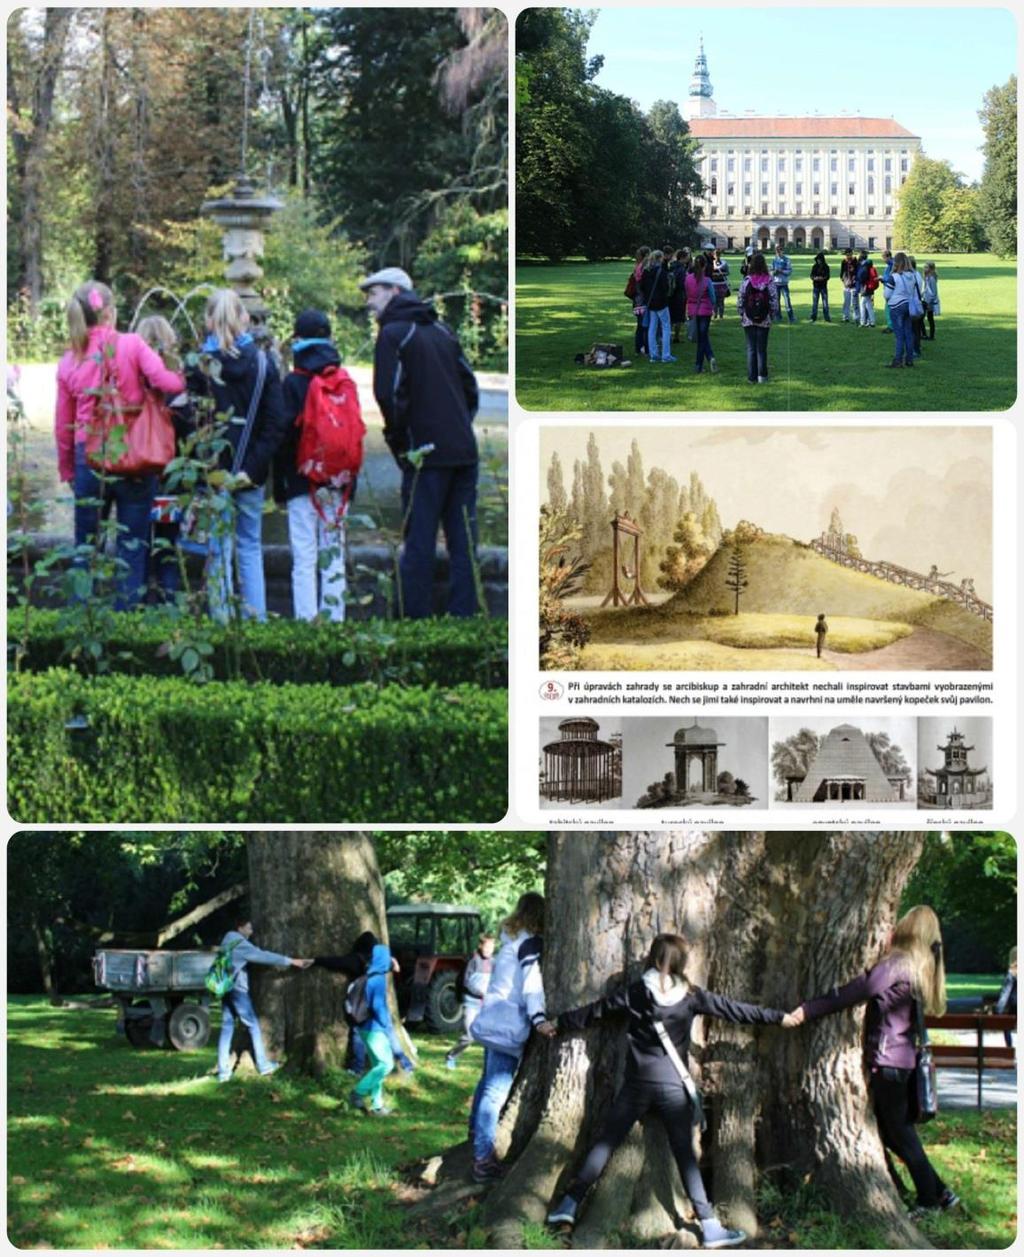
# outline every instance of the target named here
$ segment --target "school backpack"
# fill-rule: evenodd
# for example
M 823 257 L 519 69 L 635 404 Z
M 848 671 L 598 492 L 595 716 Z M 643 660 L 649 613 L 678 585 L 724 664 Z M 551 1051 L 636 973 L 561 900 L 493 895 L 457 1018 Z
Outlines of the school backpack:
M 354 479 L 363 464 L 363 443 L 366 431 L 355 383 L 344 368 L 331 364 L 317 374 L 296 368 L 299 374 L 310 376 L 305 402 L 296 422 L 300 430 L 297 454 L 297 471 L 309 480 L 312 503 L 325 522 L 336 524 L 346 510 Z M 327 521 L 317 488 L 342 489 L 342 504 L 335 521 Z
M 230 947 L 226 949 L 220 948 L 213 963 L 204 978 L 204 984 L 207 990 L 213 995 L 220 998 L 229 993 L 234 987 L 235 981 L 230 964 L 231 955 L 242 939 L 232 942 Z
M 771 304 L 767 285 L 755 286 L 752 282 L 748 282 L 744 293 L 743 304 L 743 310 L 746 317 L 753 323 L 764 323 L 770 314 Z
M 877 270 L 871 264 L 867 271 L 864 284 L 864 291 L 868 293 L 872 293 L 878 288 L 879 282 Z
M 638 291 L 638 286 L 635 271 L 632 271 L 629 276 L 625 285 L 624 294 L 626 298 L 632 301 L 636 298 Z
M 356 1027 L 364 1024 L 370 1020 L 371 1013 L 366 994 L 367 974 L 356 978 L 349 983 L 345 994 L 344 1007 L 345 1016 L 349 1024 Z

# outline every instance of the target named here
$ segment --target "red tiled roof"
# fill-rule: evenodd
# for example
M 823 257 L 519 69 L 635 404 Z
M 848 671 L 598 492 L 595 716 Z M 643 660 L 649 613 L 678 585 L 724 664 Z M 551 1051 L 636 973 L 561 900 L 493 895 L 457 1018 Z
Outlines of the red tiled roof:
M 893 119 L 854 117 L 728 117 L 691 119 L 688 124 L 691 134 L 699 138 L 918 138 Z

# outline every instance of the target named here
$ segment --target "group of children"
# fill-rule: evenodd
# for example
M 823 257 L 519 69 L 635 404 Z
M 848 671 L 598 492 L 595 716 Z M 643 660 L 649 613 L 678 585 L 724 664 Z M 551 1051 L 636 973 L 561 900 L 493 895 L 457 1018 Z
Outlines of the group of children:
M 297 619 L 345 617 L 345 518 L 355 490 L 364 430 L 356 386 L 342 368 L 326 314 L 308 309 L 296 318 L 290 347 L 292 367 L 282 380 L 275 354 L 256 345 L 247 310 L 233 289 L 218 290 L 207 300 L 204 339 L 199 349 L 211 366 L 183 371 L 177 336 L 169 321 L 156 315 L 142 319 L 134 333 L 117 334 L 114 296 L 107 286 L 91 280 L 78 289 L 67 307 L 71 346 L 58 367 L 57 441 L 61 478 L 74 487 L 76 545 L 97 540 L 104 514 L 116 505 L 120 567 L 117 607 L 122 610 L 141 603 L 151 582 L 169 599 L 180 589 L 181 550 L 200 550 L 207 554 L 207 586 L 211 615 L 226 620 L 233 587 L 236 554 L 243 616 L 260 620 L 267 618 L 262 538 L 265 486 L 272 472 L 275 499 L 287 512 L 292 564 L 293 610 Z M 176 449 L 202 425 L 228 420 L 212 447 L 218 469 L 230 475 L 230 498 L 223 494 L 218 508 L 206 510 L 202 538 L 192 532 L 198 500 L 194 498 L 183 520 L 178 506 L 183 480 L 180 472 L 169 480 L 154 471 L 102 482 L 102 470 L 85 450 L 103 381 L 112 377 L 119 405 L 138 406 L 148 393 L 157 395 L 174 427 Z M 352 466 L 329 477 L 317 476 L 310 462 L 300 460 L 301 423 L 314 380 L 329 383 L 316 389 L 318 398 L 330 388 L 330 404 L 342 407 L 352 430 Z M 114 368 L 104 377 L 103 357 L 109 357 Z
M 653 250 L 643 245 L 636 253 L 635 265 L 626 286 L 636 321 L 634 350 L 653 363 L 678 361 L 669 347 L 679 342 L 685 326 L 686 338 L 696 344 L 695 373 L 719 370 L 710 342 L 710 322 L 724 317 L 726 297 L 731 294 L 729 262 L 718 248 L 692 254 L 688 249 Z M 875 327 L 875 293 L 883 290 L 886 330 L 897 337 L 893 366 L 912 365 L 921 355 L 921 340 L 935 340 L 935 317 L 940 313 L 937 268 L 929 261 L 919 273 L 913 256 L 884 250 L 881 276 L 864 248 L 855 257 L 853 248 L 847 248 L 839 270 L 843 289 L 843 322 Z M 737 310 L 747 343 L 747 373 L 750 383 L 768 383 L 767 339 L 769 327 L 785 315 L 790 323 L 797 322 L 790 293 L 793 263 L 780 242 L 770 260 L 760 250 L 748 245 L 740 270 Z M 828 287 L 832 272 L 824 252 L 817 253 L 811 266 L 812 302 L 810 320 L 831 322 Z

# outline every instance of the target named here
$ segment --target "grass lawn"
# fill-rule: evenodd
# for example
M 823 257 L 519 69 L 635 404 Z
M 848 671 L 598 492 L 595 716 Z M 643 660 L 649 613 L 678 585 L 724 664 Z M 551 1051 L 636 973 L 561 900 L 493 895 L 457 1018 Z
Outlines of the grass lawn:
M 521 264 L 516 271 L 516 395 L 527 410 L 626 411 L 702 410 L 887 411 L 1000 410 L 1011 407 L 1016 395 L 1016 262 L 985 254 L 937 256 L 942 313 L 936 320 L 936 341 L 926 343 L 914 374 L 882 370 L 892 356 L 893 337 L 880 332 L 884 324 L 881 295 L 876 294 L 876 330 L 842 324 L 842 290 L 837 276 L 841 254 L 829 254 L 833 323 L 810 323 L 812 256 L 794 256 L 791 292 L 798 323 L 773 325 L 769 340 L 769 386 L 753 386 L 746 381 L 745 342 L 735 305 L 741 257 L 729 255 L 733 295 L 727 299 L 725 320 L 712 322 L 711 340 L 720 369 L 718 376 L 694 375 L 695 347 L 684 341 L 675 347 L 679 362 L 653 365 L 633 355 L 634 320 L 623 290 L 632 262 Z M 622 343 L 634 364 L 631 368 L 602 370 L 575 365 L 574 356 L 597 342 Z
M 405 1191 L 398 1168 L 461 1141 L 481 1054 L 472 1048 L 454 1073 L 442 1065 L 447 1039 L 419 1037 L 420 1067 L 411 1081 L 387 1083 L 396 1114 L 384 1120 L 361 1116 L 346 1108 L 350 1076 L 333 1075 L 321 1082 L 239 1077 L 221 1088 L 213 1080 L 214 1046 L 197 1053 L 132 1049 L 115 1035 L 113 1010 L 56 1010 L 39 998 L 13 997 L 8 1001 L 8 1237 L 18 1248 L 336 1248 L 483 1247 L 474 1196 L 431 1228 L 406 1218 L 401 1206 Z M 964 1200 L 967 1213 L 927 1224 L 927 1235 L 940 1247 L 1005 1247 L 1014 1235 L 1016 1199 L 1015 1115 L 1010 1111 L 943 1115 L 924 1132 L 930 1155 Z M 765 1185 L 760 1210 L 773 1247 L 834 1247 L 885 1246 L 833 1215 L 811 1192 L 782 1194 Z M 531 1249 L 564 1246 L 541 1227 L 531 1227 L 524 1238 Z
M 947 997 L 951 999 L 955 998 L 976 997 L 987 994 L 997 994 L 1001 988 L 1005 974 L 947 974 Z

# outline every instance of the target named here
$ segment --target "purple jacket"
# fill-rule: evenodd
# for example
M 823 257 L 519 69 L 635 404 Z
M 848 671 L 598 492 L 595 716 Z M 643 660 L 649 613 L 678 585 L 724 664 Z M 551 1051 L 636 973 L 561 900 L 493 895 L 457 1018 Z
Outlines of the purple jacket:
M 915 1020 L 911 985 L 900 957 L 887 956 L 873 968 L 847 984 L 801 1005 L 808 1021 L 866 1002 L 868 1003 L 865 1022 L 865 1059 L 869 1068 L 890 1067 L 912 1069 L 916 1062 Z

